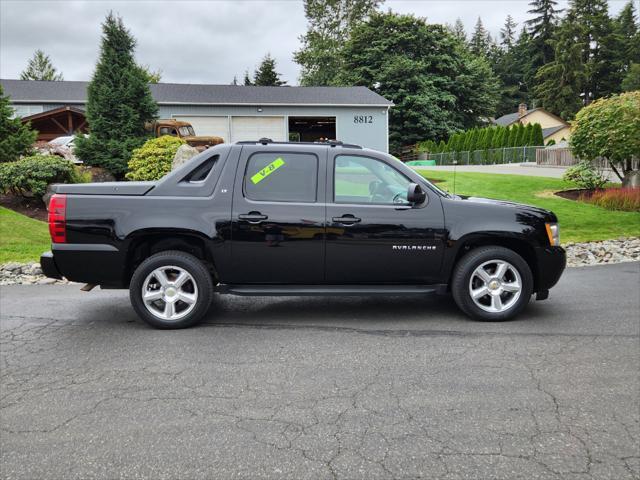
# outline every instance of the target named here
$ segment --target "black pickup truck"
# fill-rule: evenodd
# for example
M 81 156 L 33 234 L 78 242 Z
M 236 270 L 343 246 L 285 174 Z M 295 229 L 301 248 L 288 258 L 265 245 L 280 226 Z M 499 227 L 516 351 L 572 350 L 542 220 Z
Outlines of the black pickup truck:
M 544 300 L 565 269 L 565 252 L 559 245 L 559 230 L 555 214 L 539 208 L 489 199 L 456 196 L 443 191 L 390 155 L 339 142 L 315 143 L 278 143 L 265 139 L 211 147 L 157 182 L 125 182 L 55 186 L 48 211 L 53 250 L 40 257 L 44 274 L 104 288 L 129 288 L 132 306 L 141 318 L 158 328 L 188 328 L 205 316 L 215 292 L 240 295 L 419 295 L 451 292 L 458 306 L 472 318 L 493 321 L 509 319 L 523 310 L 533 294 Z

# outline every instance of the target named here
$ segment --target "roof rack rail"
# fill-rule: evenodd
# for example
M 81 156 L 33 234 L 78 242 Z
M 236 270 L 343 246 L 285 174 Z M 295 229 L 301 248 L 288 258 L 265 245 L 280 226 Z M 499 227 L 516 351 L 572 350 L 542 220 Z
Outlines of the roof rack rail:
M 329 140 L 310 142 L 297 142 L 275 141 L 269 138 L 261 138 L 256 141 L 239 141 L 235 144 L 245 145 L 249 145 L 260 144 L 265 145 L 269 144 L 278 145 L 327 145 L 331 147 L 339 146 L 345 148 L 362 149 L 363 147 L 359 145 L 355 144 L 350 144 L 337 140 Z

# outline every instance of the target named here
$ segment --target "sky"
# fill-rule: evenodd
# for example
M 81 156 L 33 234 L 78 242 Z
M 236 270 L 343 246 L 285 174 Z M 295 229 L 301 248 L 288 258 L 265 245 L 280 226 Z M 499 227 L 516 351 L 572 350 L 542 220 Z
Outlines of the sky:
M 307 31 L 302 0 L 120 0 L 112 1 L 90 0 L 0 0 L 0 78 L 18 78 L 36 49 L 42 49 L 50 56 L 55 67 L 64 74 L 65 80 L 90 80 L 99 53 L 100 25 L 109 10 L 118 13 L 137 40 L 136 58 L 139 63 L 162 72 L 162 82 L 230 84 L 235 76 L 241 81 L 246 70 L 253 71 L 267 52 L 276 59 L 278 71 L 290 85 L 298 84 L 299 66 L 292 60 L 293 52 L 299 48 L 299 38 Z M 424 16 L 430 23 L 453 24 L 458 17 L 462 20 L 468 33 L 472 31 L 479 15 L 492 35 L 497 36 L 507 15 L 511 14 L 520 29 L 527 18 L 528 0 L 386 0 L 381 9 Z M 611 14 L 618 13 L 629 0 L 609 0 Z M 560 7 L 566 7 L 568 0 L 559 0 Z M 640 1 L 635 0 L 636 12 Z

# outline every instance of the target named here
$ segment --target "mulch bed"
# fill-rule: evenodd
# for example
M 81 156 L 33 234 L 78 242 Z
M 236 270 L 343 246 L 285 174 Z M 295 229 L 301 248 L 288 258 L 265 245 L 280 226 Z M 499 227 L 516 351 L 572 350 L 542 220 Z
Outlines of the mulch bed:
M 0 206 L 7 208 L 29 217 L 46 222 L 48 219 L 48 212 L 42 200 L 38 198 L 28 199 L 11 195 L 0 195 Z
M 581 197 L 587 199 L 591 197 L 597 190 L 593 189 L 573 189 L 569 190 L 554 192 L 555 195 L 570 200 L 577 201 L 581 199 Z

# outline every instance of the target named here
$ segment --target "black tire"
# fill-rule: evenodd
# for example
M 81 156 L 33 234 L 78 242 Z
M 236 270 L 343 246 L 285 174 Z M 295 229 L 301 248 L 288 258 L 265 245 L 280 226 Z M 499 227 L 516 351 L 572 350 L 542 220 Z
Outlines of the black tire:
M 484 321 L 507 321 L 518 315 L 527 305 L 533 292 L 533 276 L 530 268 L 525 260 L 515 252 L 507 248 L 495 246 L 488 247 L 480 247 L 472 250 L 459 260 L 454 269 L 451 284 L 451 288 L 454 299 L 459 308 L 467 315 L 474 319 Z M 472 297 L 470 293 L 472 276 L 476 269 L 486 263 L 494 260 L 506 262 L 517 271 L 520 277 L 520 293 L 518 297 L 511 297 L 512 293 L 506 292 L 502 295 L 498 295 L 501 303 L 503 297 L 509 301 L 513 299 L 512 304 L 506 310 L 498 312 L 489 312 L 478 306 Z M 478 301 L 486 303 L 485 308 L 492 308 L 492 294 L 487 294 Z M 516 275 L 511 270 L 507 275 Z M 509 283 L 504 283 L 506 288 Z M 491 262 L 487 268 L 491 268 Z M 508 307 L 506 301 L 504 307 Z
M 135 271 L 130 281 L 130 298 L 132 305 L 138 316 L 151 326 L 161 329 L 178 329 L 190 327 L 198 323 L 207 312 L 212 301 L 214 290 L 212 276 L 202 261 L 190 254 L 180 251 L 164 251 L 153 255 L 142 262 Z M 147 279 L 153 272 L 162 267 L 167 267 L 168 276 L 175 271 L 177 276 L 179 270 L 172 270 L 168 267 L 177 267 L 188 273 L 191 278 L 186 281 L 184 288 L 190 290 L 195 300 L 191 305 L 178 299 L 174 301 L 175 305 L 173 309 L 180 318 L 173 320 L 165 319 L 152 313 L 143 300 L 143 287 Z M 160 310 L 166 303 L 161 298 L 149 307 Z M 150 283 L 161 289 L 162 287 L 159 283 Z M 158 290 L 150 290 L 146 287 L 150 294 Z M 171 293 L 172 297 L 179 294 Z M 175 292 L 175 288 L 171 291 Z

